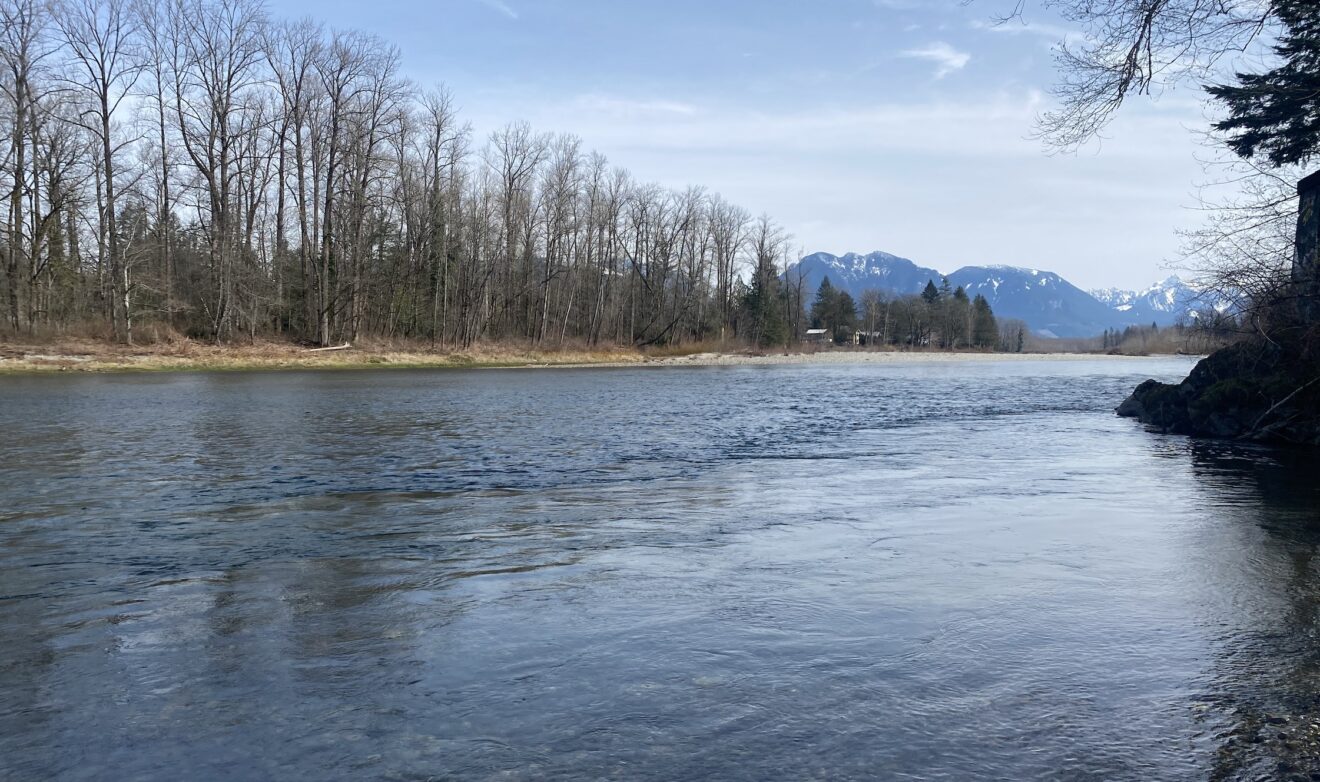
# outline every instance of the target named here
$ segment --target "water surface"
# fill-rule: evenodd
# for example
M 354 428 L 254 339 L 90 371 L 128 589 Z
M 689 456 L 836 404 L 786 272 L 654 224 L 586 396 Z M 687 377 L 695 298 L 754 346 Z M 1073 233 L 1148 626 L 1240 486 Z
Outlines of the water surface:
M 243 373 L 0 378 L 0 775 L 20 779 L 578 779 L 1250 779 L 1309 775 L 1307 720 L 1320 714 L 1317 617 L 1320 498 L 1315 461 L 1293 454 L 1153 434 L 1111 412 L 1140 379 L 1184 377 L 1191 362 L 1167 360 L 602 370 Z

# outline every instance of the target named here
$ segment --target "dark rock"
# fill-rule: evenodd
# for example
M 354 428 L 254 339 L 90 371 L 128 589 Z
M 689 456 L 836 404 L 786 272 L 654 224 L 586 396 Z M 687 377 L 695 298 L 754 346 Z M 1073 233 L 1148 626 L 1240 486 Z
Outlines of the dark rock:
M 1145 381 L 1117 408 L 1118 415 L 1135 418 L 1160 431 L 1201 437 L 1246 439 L 1255 441 L 1320 445 L 1320 366 L 1278 345 L 1246 342 L 1223 349 L 1202 360 L 1182 383 L 1173 386 L 1152 380 Z
M 1117 414 L 1121 417 L 1127 417 L 1140 419 L 1146 417 L 1146 410 L 1142 400 L 1148 396 L 1155 386 L 1162 385 L 1153 379 L 1144 382 L 1138 386 L 1134 393 L 1121 403 L 1116 410 Z

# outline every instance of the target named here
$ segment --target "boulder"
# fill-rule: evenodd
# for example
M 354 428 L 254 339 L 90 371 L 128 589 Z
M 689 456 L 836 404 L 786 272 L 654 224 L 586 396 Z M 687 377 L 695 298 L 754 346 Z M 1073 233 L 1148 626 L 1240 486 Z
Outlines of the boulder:
M 1159 431 L 1202 437 L 1316 445 L 1320 445 L 1320 368 L 1296 353 L 1271 343 L 1245 342 L 1223 349 L 1202 360 L 1182 383 L 1174 385 L 1146 380 L 1117 409 L 1117 415 L 1134 418 Z

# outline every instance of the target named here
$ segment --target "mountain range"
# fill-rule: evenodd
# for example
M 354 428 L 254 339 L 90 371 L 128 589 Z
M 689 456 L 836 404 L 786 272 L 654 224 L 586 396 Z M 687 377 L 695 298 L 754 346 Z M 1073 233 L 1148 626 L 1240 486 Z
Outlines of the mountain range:
M 1023 320 L 1033 332 L 1045 337 L 1094 337 L 1109 329 L 1155 324 L 1162 327 L 1195 318 L 1197 311 L 1208 305 L 1223 312 L 1225 305 L 1174 276 L 1139 292 L 1115 289 L 1084 291 L 1053 272 L 1008 266 L 966 266 L 947 275 L 898 256 L 882 252 L 864 254 L 850 253 L 840 256 L 824 253 L 810 254 L 788 268 L 785 276 L 796 281 L 800 277 L 810 296 L 827 276 L 834 287 L 847 291 L 857 300 L 866 290 L 879 290 L 900 295 L 918 295 L 929 280 L 939 285 L 946 277 L 951 287 L 962 287 L 970 297 L 983 294 L 998 317 Z

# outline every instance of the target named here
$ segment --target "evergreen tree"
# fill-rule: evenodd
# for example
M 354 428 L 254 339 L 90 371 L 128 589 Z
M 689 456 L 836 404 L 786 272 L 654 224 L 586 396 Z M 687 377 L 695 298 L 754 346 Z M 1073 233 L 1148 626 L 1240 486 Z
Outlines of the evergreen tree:
M 1320 5 L 1313 0 L 1274 0 L 1274 12 L 1287 30 L 1273 47 L 1282 64 L 1263 74 L 1236 74 L 1238 85 L 1219 85 L 1207 87 L 1208 91 L 1228 107 L 1231 116 L 1215 125 L 1217 129 L 1235 134 L 1228 141 L 1230 148 L 1242 158 L 1263 158 L 1275 167 L 1308 161 L 1320 150 L 1320 54 Z
M 940 300 L 940 292 L 933 282 L 933 280 L 929 280 L 923 291 L 921 296 L 924 301 L 929 304 L 934 304 Z
M 813 327 L 826 329 L 835 343 L 842 344 L 849 339 L 857 323 L 856 303 L 846 290 L 837 289 L 825 278 L 818 289 L 810 314 Z
M 972 302 L 972 328 L 971 339 L 973 347 L 981 349 L 993 349 L 999 339 L 999 326 L 989 303 L 984 296 L 978 294 Z
M 974 326 L 974 314 L 972 304 L 962 286 L 958 286 L 953 292 L 951 300 L 947 302 L 948 312 L 946 316 L 946 338 L 947 346 L 955 349 L 971 345 Z
M 811 319 L 813 328 L 832 328 L 833 322 L 833 315 L 836 305 L 836 296 L 834 288 L 826 276 L 820 284 L 811 308 Z
M 786 344 L 788 337 L 788 330 L 780 300 L 781 294 L 778 277 L 772 274 L 753 274 L 752 283 L 743 300 L 743 307 L 751 324 L 753 341 L 760 347 L 767 347 Z
M 836 344 L 841 344 L 848 341 L 856 327 L 857 317 L 855 301 L 847 291 L 840 290 L 835 297 L 833 315 L 833 338 Z

